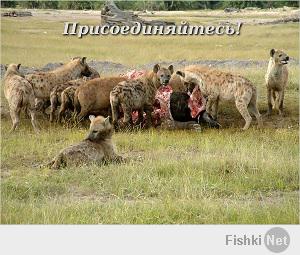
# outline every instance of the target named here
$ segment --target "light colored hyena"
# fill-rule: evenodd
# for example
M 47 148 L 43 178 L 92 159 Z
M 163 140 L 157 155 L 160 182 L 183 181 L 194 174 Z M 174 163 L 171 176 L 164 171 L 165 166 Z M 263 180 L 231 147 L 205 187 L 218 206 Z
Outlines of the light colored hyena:
M 71 86 L 67 88 L 61 93 L 61 103 L 58 115 L 58 122 L 61 122 L 63 114 L 65 113 L 67 109 L 69 109 L 73 111 L 75 107 L 74 106 L 74 100 L 75 92 L 78 87 L 79 86 Z
M 116 154 L 114 146 L 112 140 L 113 128 L 109 121 L 109 117 L 105 118 L 101 116 L 94 117 L 92 114 L 89 118 L 91 120 L 89 133 L 86 139 L 76 144 L 70 146 L 60 151 L 58 155 L 47 165 L 54 169 L 58 169 L 61 167 L 77 166 L 81 165 L 94 164 L 98 164 L 110 162 L 116 162 L 118 163 L 124 161 L 123 157 Z
M 11 130 L 14 131 L 17 127 L 19 123 L 20 117 L 20 113 L 22 109 L 29 111 L 31 118 L 32 125 L 35 131 L 38 131 L 38 127 L 36 119 L 35 106 L 35 97 L 33 89 L 31 85 L 24 77 L 20 72 L 19 68 L 21 64 L 15 65 L 17 64 L 10 64 L 7 68 L 4 78 L 4 93 L 9 105 L 10 113 L 13 124 Z
M 202 93 L 207 99 L 207 104 L 206 109 L 215 119 L 217 118 L 218 106 L 219 100 L 234 101 L 238 110 L 246 122 L 243 130 L 248 129 L 252 120 L 249 111 L 254 114 L 260 127 L 261 123 L 261 117 L 257 107 L 257 89 L 249 80 L 239 75 L 234 75 L 234 74 L 200 66 L 190 66 L 185 68 L 185 72 L 178 71 L 177 74 L 182 76 L 186 86 L 194 86 L 199 85 Z
M 45 100 L 49 100 L 50 94 L 52 90 L 56 85 L 64 83 L 68 81 L 77 79 L 83 76 L 91 76 L 91 71 L 89 67 L 86 62 L 86 58 L 84 57 L 82 58 L 74 58 L 68 63 L 52 71 L 46 72 L 40 72 L 27 75 L 25 77 L 32 85 L 35 95 L 39 99 Z
M 272 107 L 278 109 L 280 115 L 282 115 L 283 111 L 284 91 L 288 81 L 288 70 L 287 65 L 289 60 L 289 56 L 281 50 L 271 49 L 270 54 L 270 58 L 267 71 L 265 77 L 267 89 L 268 107 L 268 115 L 270 115 L 272 111 Z M 272 98 L 273 100 L 273 106 L 272 103 Z
M 146 116 L 146 127 L 149 127 L 152 123 L 151 118 L 151 114 L 153 110 L 153 105 L 155 100 L 155 96 L 158 88 L 162 85 L 167 85 L 170 79 L 173 72 L 173 66 L 171 65 L 167 68 L 161 67 L 158 63 L 153 67 L 153 71 L 147 73 L 142 77 L 135 80 L 130 80 L 121 82 L 111 91 L 110 96 L 110 100 L 112 113 L 113 123 L 116 127 L 118 120 L 119 107 L 121 106 L 124 114 L 123 124 L 126 125 L 132 124 L 132 116 L 131 118 L 132 111 L 137 110 L 139 115 L 139 124 L 143 119 L 143 114 L 145 110 Z

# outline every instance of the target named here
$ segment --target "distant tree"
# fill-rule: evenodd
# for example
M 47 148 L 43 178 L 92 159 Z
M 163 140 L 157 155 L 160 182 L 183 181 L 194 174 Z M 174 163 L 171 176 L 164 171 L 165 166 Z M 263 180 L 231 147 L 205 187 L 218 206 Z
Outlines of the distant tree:
M 17 3 L 15 2 L 17 1 L 0 1 L 1 5 L 1 8 L 15 8 Z

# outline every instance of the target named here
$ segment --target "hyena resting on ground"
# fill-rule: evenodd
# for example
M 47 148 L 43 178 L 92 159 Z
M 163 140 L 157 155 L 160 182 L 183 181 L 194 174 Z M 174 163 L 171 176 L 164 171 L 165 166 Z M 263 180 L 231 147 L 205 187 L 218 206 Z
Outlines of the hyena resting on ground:
M 35 106 L 35 97 L 33 89 L 31 85 L 24 77 L 20 72 L 19 68 L 21 64 L 15 65 L 17 64 L 10 64 L 7 68 L 4 78 L 4 93 L 9 105 L 10 113 L 13 124 L 11 130 L 14 131 L 17 127 L 19 123 L 20 117 L 20 113 L 22 109 L 29 111 L 31 118 L 32 125 L 35 131 L 39 130 L 36 119 Z
M 123 109 L 124 117 L 123 122 L 124 126 L 132 125 L 132 111 L 137 110 L 139 115 L 138 123 L 141 123 L 143 120 L 143 113 L 146 112 L 146 118 L 145 122 L 147 127 L 151 126 L 152 122 L 151 118 L 151 114 L 153 110 L 153 105 L 155 100 L 155 96 L 158 88 L 162 85 L 167 85 L 170 79 L 173 72 L 173 67 L 171 64 L 168 68 L 162 67 L 158 64 L 153 67 L 153 71 L 148 72 L 143 76 L 137 79 L 120 82 L 110 93 L 110 101 L 112 113 L 113 122 L 114 126 L 117 126 L 119 115 L 119 107 Z
M 109 121 L 109 117 L 105 118 L 101 116 L 96 116 L 90 115 L 90 128 L 89 133 L 86 139 L 76 144 L 70 146 L 60 151 L 58 155 L 46 166 L 48 166 L 54 169 L 58 169 L 62 167 L 78 166 L 82 165 L 95 164 L 101 164 L 105 163 L 112 162 L 120 163 L 124 161 L 123 157 L 116 154 L 114 146 L 112 140 L 113 128 Z

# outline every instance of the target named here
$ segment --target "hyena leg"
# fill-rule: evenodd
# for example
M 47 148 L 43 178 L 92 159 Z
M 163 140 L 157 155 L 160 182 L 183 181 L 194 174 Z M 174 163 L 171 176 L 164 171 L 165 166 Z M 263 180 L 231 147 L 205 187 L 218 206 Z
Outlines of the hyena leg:
M 250 101 L 249 105 L 248 106 L 248 110 L 252 113 L 253 113 L 257 120 L 259 128 L 260 127 L 262 127 L 262 121 L 261 116 L 257 107 L 256 100 L 255 101 L 255 102 Z
M 33 128 L 35 132 L 39 132 L 40 131 L 38 125 L 36 118 L 36 113 L 35 109 L 31 110 L 33 109 L 28 110 L 30 111 L 31 121 Z
M 52 98 L 54 97 L 50 98 L 50 104 L 51 102 L 50 111 L 50 122 L 53 122 L 54 118 L 54 114 L 57 107 L 57 102 L 56 98 Z
M 267 115 L 271 115 L 272 111 L 272 89 L 268 88 L 267 92 L 267 96 L 268 108 Z
M 124 114 L 123 121 L 124 126 L 128 126 L 132 125 L 132 118 L 131 113 L 132 115 L 132 109 L 124 103 L 122 103 L 121 106 L 123 110 Z
M 148 127 L 152 126 L 152 118 L 153 106 L 151 105 L 146 105 L 145 104 L 144 109 L 146 115 L 145 120 L 145 128 L 150 128 Z
M 144 109 L 142 108 L 138 110 L 138 119 L 136 123 L 138 125 L 142 123 L 144 118 L 143 116 L 144 114 Z
M 218 115 L 218 111 L 219 99 L 215 99 L 217 100 L 214 100 L 211 106 L 211 115 L 215 121 L 216 119 L 217 121 Z
M 247 108 L 247 104 L 242 98 L 240 99 L 236 99 L 235 103 L 238 110 L 244 119 L 246 123 L 245 124 L 243 128 L 243 130 L 247 130 L 249 127 L 252 120 L 252 117 L 251 117 Z
M 15 131 L 16 129 L 19 125 L 20 120 L 20 116 L 21 108 L 12 108 L 14 107 L 10 108 L 10 114 L 12 121 L 12 127 L 10 131 L 11 132 Z
M 278 94 L 278 101 L 279 105 L 278 109 L 279 111 L 279 115 L 281 115 L 282 117 L 283 113 L 283 108 L 284 94 L 284 90 L 282 90 L 278 92 L 279 96 Z
M 111 112 L 112 118 L 112 122 L 114 126 L 115 127 L 116 127 L 118 122 L 119 116 L 119 103 L 118 99 L 111 94 L 110 96 Z

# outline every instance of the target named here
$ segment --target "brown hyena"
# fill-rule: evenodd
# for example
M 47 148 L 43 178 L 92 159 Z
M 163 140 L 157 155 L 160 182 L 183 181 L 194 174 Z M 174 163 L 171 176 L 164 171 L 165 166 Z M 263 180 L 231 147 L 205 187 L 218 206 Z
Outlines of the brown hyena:
M 109 162 L 116 162 L 118 163 L 123 161 L 123 157 L 117 155 L 112 141 L 113 128 L 109 121 L 109 117 L 105 118 L 101 116 L 96 117 L 91 115 L 90 118 L 90 128 L 89 133 L 86 139 L 76 144 L 70 146 L 60 151 L 59 154 L 47 165 L 54 169 L 58 169 L 61 167 L 77 166 L 81 165 L 94 164 L 99 164 Z
M 52 71 L 46 72 L 40 72 L 27 75 L 25 77 L 32 85 L 35 95 L 39 99 L 45 100 L 49 100 L 50 94 L 53 88 L 57 85 L 62 84 L 68 81 L 77 79 L 83 76 L 90 76 L 92 72 L 89 66 L 87 65 L 85 56 L 82 58 L 74 58 L 68 63 Z
M 242 130 L 248 129 L 252 120 L 249 111 L 254 114 L 260 127 L 261 123 L 261 117 L 257 107 L 257 89 L 250 81 L 242 76 L 209 68 L 197 66 L 190 66 L 185 68 L 184 72 L 179 71 L 176 73 L 182 76 L 186 86 L 194 86 L 199 85 L 201 91 L 204 96 L 207 97 L 207 102 L 206 111 L 216 119 L 217 118 L 218 106 L 219 100 L 230 101 L 234 101 L 236 106 L 236 107 L 246 122 Z
M 31 118 L 32 125 L 35 131 L 38 131 L 38 127 L 36 119 L 35 106 L 35 97 L 33 89 L 31 85 L 24 77 L 19 70 L 20 64 L 16 65 L 17 64 L 10 64 L 7 69 L 4 78 L 4 93 L 9 105 L 10 113 L 13 124 L 11 130 L 14 131 L 17 127 L 19 123 L 20 117 L 20 113 L 22 109 L 29 111 Z
M 270 58 L 267 71 L 265 78 L 267 90 L 268 106 L 268 110 L 267 115 L 270 115 L 272 112 L 272 107 L 278 109 L 280 115 L 284 114 L 283 113 L 284 92 L 287 85 L 288 79 L 288 70 L 287 65 L 289 60 L 289 56 L 281 50 L 271 49 L 270 54 Z M 271 104 L 273 99 L 273 105 Z
M 50 104 L 51 102 L 50 109 L 50 122 L 53 122 L 54 118 L 54 115 L 58 105 L 62 103 L 61 96 L 64 90 L 71 86 L 76 88 L 83 84 L 91 78 L 88 77 L 85 77 L 69 81 L 65 83 L 58 85 L 54 87 L 50 94 Z
M 146 118 L 145 122 L 147 128 L 152 124 L 151 115 L 153 110 L 153 106 L 157 89 L 162 85 L 167 85 L 170 79 L 173 72 L 173 66 L 171 65 L 167 68 L 162 67 L 158 64 L 156 64 L 153 69 L 153 71 L 147 73 L 142 77 L 135 80 L 124 81 L 120 83 L 111 91 L 110 96 L 110 101 L 112 113 L 113 123 L 116 127 L 118 120 L 119 109 L 120 105 L 124 114 L 123 122 L 124 126 L 132 124 L 132 120 L 131 115 L 132 111 L 137 110 L 139 115 L 138 123 L 142 123 L 144 110 L 146 114 Z
M 98 78 L 87 82 L 78 88 L 75 93 L 74 100 L 74 104 L 78 117 L 77 115 L 78 120 L 83 119 L 86 115 L 91 114 L 99 114 L 106 115 L 110 110 L 110 93 L 112 90 L 119 82 L 128 80 L 124 77 L 104 77 L 102 78 Z

